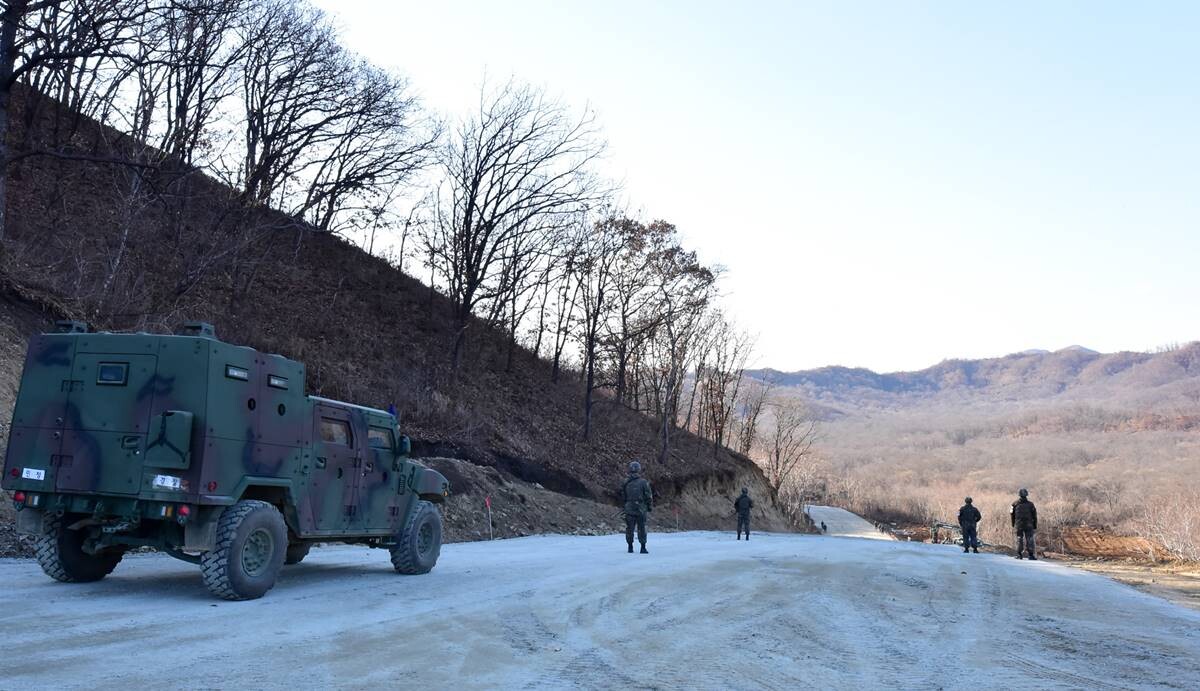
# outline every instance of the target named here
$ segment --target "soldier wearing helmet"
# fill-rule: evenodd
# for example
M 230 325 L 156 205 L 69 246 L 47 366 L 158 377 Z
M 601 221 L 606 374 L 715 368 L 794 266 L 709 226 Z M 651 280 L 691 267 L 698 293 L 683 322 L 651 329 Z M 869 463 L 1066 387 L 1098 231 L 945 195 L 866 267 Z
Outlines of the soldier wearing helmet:
M 1023 488 L 1019 490 L 1019 497 L 1017 501 L 1013 502 L 1010 519 L 1015 533 L 1017 558 L 1021 560 L 1023 551 L 1027 552 L 1029 559 L 1036 560 L 1035 549 L 1035 533 L 1037 529 L 1037 515 L 1036 508 L 1032 502 L 1028 500 L 1028 490 Z
M 620 495 L 624 504 L 624 513 L 626 524 L 626 539 L 629 553 L 633 553 L 634 532 L 636 527 L 642 554 L 648 554 L 646 547 L 647 536 L 646 529 L 646 520 L 653 507 L 653 496 L 650 484 L 646 479 L 641 476 L 642 469 L 640 463 L 634 459 L 628 466 L 629 475 L 621 490 Z
M 747 541 L 750 536 L 750 513 L 753 506 L 753 502 L 748 493 L 748 488 L 743 487 L 740 496 L 735 499 L 733 503 L 737 516 L 737 527 L 738 539 L 739 541 L 744 530 Z
M 964 500 L 964 504 L 958 512 L 958 520 L 963 536 L 964 554 L 973 549 L 977 554 L 979 543 L 977 532 L 977 525 L 981 518 L 981 513 L 973 504 L 972 498 L 968 496 Z

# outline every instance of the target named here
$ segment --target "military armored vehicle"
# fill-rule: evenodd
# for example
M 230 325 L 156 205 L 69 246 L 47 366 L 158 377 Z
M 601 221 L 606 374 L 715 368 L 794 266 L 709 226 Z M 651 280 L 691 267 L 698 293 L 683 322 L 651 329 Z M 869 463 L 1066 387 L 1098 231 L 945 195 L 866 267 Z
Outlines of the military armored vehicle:
M 396 417 L 385 411 L 303 394 L 305 367 L 300 362 L 219 341 L 211 325 L 192 321 L 176 335 L 92 333 L 80 322 L 59 322 L 59 332 L 31 338 L 12 422 L 1 487 L 12 492 L 19 532 L 35 535 L 37 560 L 49 577 L 66 582 L 96 581 L 111 573 L 129 549 L 148 546 L 201 566 L 204 583 L 216 596 L 233 600 L 259 598 L 274 585 L 282 565 L 300 563 L 314 543 L 333 541 L 389 549 L 394 570 L 410 575 L 431 571 L 440 553 L 442 526 L 437 506 L 450 492 L 444 476 L 409 459 L 410 440 L 400 432 Z

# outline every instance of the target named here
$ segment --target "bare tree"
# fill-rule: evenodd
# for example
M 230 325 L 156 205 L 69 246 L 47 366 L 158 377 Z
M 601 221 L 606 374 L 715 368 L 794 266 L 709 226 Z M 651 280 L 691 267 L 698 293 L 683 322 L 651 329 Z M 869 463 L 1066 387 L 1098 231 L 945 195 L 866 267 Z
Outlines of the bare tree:
M 1200 563 L 1200 490 L 1179 490 L 1143 503 L 1144 507 L 1135 524 L 1140 535 L 1153 544 L 1161 545 L 1170 555 L 1178 559 Z
M 576 262 L 576 273 L 579 286 L 579 299 L 582 354 L 582 366 L 584 374 L 584 392 L 582 438 L 586 440 L 590 439 L 594 394 L 597 388 L 597 361 L 599 357 L 599 343 L 601 331 L 611 312 L 611 293 L 615 267 L 625 242 L 625 236 L 620 229 L 625 219 L 610 217 L 596 223 L 590 230 L 583 226 L 583 235 L 578 238 L 579 253 Z
M 772 405 L 774 421 L 772 432 L 767 437 L 764 458 L 762 463 L 769 485 L 776 494 L 791 480 L 798 470 L 813 455 L 813 448 L 818 436 L 818 421 L 807 406 L 795 400 L 786 400 Z
M 672 432 L 679 424 L 679 412 L 686 376 L 704 333 L 705 314 L 714 296 L 717 273 L 699 264 L 695 254 L 673 244 L 652 256 L 650 266 L 655 275 L 657 298 L 653 308 L 659 316 L 642 359 L 642 377 L 646 383 L 659 426 L 659 460 L 664 463 L 670 453 Z
M 755 379 L 749 379 L 743 389 L 739 404 L 739 409 L 736 449 L 743 454 L 750 454 L 758 440 L 758 427 L 761 416 L 774 386 L 774 379 L 769 377 L 765 380 Z
M 98 79 L 101 64 L 111 67 L 133 60 L 137 51 L 135 26 L 146 20 L 150 7 L 141 0 L 6 0 L 0 13 L 0 240 L 6 235 L 7 169 L 13 162 L 27 156 L 43 155 L 90 160 L 100 158 L 91 153 L 25 144 L 16 152 L 9 149 L 9 118 L 11 97 L 16 84 L 23 82 L 32 87 L 31 93 L 49 93 L 80 114 L 85 113 L 84 98 L 98 93 L 90 84 Z M 32 119 L 34 110 L 26 103 L 27 120 Z
M 567 225 L 574 216 L 599 203 L 607 192 L 592 174 L 591 166 L 605 149 L 590 111 L 573 118 L 564 106 L 548 99 L 540 90 L 510 83 L 494 94 L 482 89 L 478 112 L 458 125 L 442 152 L 441 163 L 445 176 L 439 195 L 437 216 L 424 242 L 432 268 L 454 305 L 455 338 L 450 358 L 455 369 L 459 367 L 471 316 L 479 305 L 497 299 L 504 291 L 501 273 L 506 251 L 519 243 L 521 237 L 546 227 Z
M 248 201 L 275 206 L 304 219 L 320 231 L 339 231 L 370 224 L 372 204 L 426 165 L 438 128 L 418 118 L 418 105 L 404 80 L 372 66 L 344 50 L 324 15 L 313 8 L 285 0 L 274 0 L 255 7 L 242 40 L 245 57 L 241 63 L 241 96 L 244 110 L 242 159 L 236 180 Z
M 702 389 L 701 408 L 709 438 L 713 443 L 714 454 L 725 445 L 739 397 L 745 366 L 752 350 L 752 339 L 744 332 L 740 331 L 719 311 L 713 315 L 708 342 L 708 365 L 697 370 L 697 386 Z

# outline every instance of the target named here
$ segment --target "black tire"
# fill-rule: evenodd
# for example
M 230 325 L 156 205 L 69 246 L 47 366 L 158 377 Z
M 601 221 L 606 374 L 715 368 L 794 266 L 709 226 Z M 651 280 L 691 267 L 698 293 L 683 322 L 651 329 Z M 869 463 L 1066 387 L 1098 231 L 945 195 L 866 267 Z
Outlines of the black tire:
M 292 565 L 300 563 L 306 557 L 309 552 L 311 547 L 311 543 L 292 543 L 287 548 L 284 563 L 286 565 Z
M 95 555 L 84 552 L 82 547 L 87 535 L 87 530 L 71 530 L 66 527 L 67 522 L 63 517 L 47 515 L 44 519 L 42 532 L 36 540 L 35 547 L 37 561 L 47 575 L 61 582 L 92 582 L 100 580 L 112 572 L 123 557 L 124 549 L 111 548 Z
M 242 500 L 224 510 L 219 519 L 215 548 L 202 555 L 201 564 L 204 583 L 213 594 L 226 600 L 245 600 L 259 598 L 274 586 L 287 551 L 287 529 L 281 513 L 273 505 L 257 500 Z
M 442 535 L 442 524 L 440 514 L 434 505 L 427 501 L 419 501 L 405 526 L 397 537 L 397 542 L 391 549 L 391 560 L 396 572 L 411 575 L 427 573 L 433 569 L 440 554 Z

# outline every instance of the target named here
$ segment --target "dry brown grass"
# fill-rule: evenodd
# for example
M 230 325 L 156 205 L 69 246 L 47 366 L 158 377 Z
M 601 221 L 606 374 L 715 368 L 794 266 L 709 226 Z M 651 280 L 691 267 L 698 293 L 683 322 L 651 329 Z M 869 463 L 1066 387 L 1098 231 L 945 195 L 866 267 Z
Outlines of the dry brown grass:
M 1092 406 L 1072 405 L 1064 408 L 988 416 L 977 410 L 963 415 L 944 411 L 906 411 L 827 423 L 821 451 L 826 458 L 832 499 L 878 520 L 925 523 L 936 520 L 953 523 L 965 496 L 971 495 L 985 518 L 980 526 L 980 539 L 997 544 L 1013 544 L 1008 510 L 1020 487 L 1028 488 L 1039 512 L 1039 537 L 1043 548 L 1069 552 L 1066 529 L 1081 526 L 1099 527 L 1109 534 L 1145 536 L 1178 558 L 1197 559 L 1200 533 L 1196 510 L 1200 472 L 1200 438 L 1190 429 L 1150 425 L 1136 428 L 1113 421 L 1166 418 L 1157 411 L 1116 412 Z M 1174 411 L 1172 419 L 1189 419 Z

